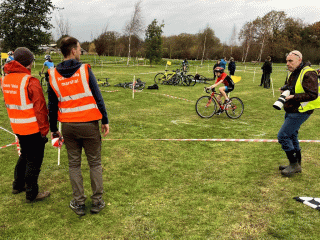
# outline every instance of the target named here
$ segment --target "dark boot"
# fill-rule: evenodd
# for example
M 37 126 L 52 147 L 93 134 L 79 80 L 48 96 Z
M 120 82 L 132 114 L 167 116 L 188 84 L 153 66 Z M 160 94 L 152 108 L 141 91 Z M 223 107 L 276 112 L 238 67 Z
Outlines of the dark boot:
M 290 165 L 286 168 L 281 171 L 281 174 L 288 177 L 292 176 L 295 173 L 301 172 L 301 166 L 299 164 L 294 151 L 289 151 L 287 152 L 286 152 L 288 159 L 290 163 Z
M 300 166 L 301 166 L 301 150 L 295 152 L 295 156 Z M 290 165 L 280 165 L 279 168 L 279 170 L 282 170 L 288 167 Z

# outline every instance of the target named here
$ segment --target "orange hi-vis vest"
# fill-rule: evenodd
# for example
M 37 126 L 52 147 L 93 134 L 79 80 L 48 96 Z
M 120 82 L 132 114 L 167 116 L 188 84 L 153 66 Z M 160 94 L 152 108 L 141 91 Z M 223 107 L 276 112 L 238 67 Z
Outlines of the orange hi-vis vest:
M 102 119 L 102 115 L 98 108 L 95 100 L 89 87 L 89 81 L 88 64 L 82 64 L 80 68 L 70 78 L 66 78 L 59 74 L 56 68 L 48 70 L 49 74 L 49 78 L 50 84 L 55 93 L 59 100 L 58 107 L 59 108 L 58 115 L 58 121 L 63 122 L 88 122 Z
M 28 96 L 27 87 L 29 83 L 31 76 L 25 73 L 12 73 L 3 77 L 2 85 L 2 89 L 6 106 L 12 129 L 15 134 L 24 135 L 28 135 L 36 133 L 40 131 L 39 127 L 34 110 L 33 105 Z

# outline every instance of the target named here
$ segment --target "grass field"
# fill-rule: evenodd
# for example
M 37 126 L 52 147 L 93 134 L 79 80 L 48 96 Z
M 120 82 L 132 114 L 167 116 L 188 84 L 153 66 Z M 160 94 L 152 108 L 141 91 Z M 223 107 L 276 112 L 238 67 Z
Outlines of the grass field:
M 278 170 L 278 164 L 288 163 L 279 143 L 204 142 L 156 141 L 151 139 L 205 139 L 210 138 L 275 139 L 283 122 L 284 112 L 273 109 L 272 105 L 279 96 L 279 91 L 260 87 L 261 65 L 254 65 L 237 63 L 236 75 L 243 77 L 231 94 L 242 99 L 245 106 L 244 114 L 237 120 L 230 119 L 224 114 L 208 119 L 201 119 L 195 112 L 195 101 L 204 94 L 203 90 L 204 84 L 197 84 L 193 87 L 159 85 L 159 90 L 144 90 L 136 94 L 133 100 L 131 90 L 114 87 L 116 83 L 132 81 L 133 77 L 138 78 L 152 86 L 155 73 L 165 70 L 165 64 L 153 66 L 138 64 L 125 66 L 126 59 L 105 58 L 102 63 L 99 58 L 82 57 L 84 62 L 90 62 L 97 78 L 109 78 L 111 86 L 100 89 L 108 91 L 121 90 L 117 92 L 102 92 L 110 121 L 110 133 L 102 142 L 102 158 L 106 208 L 97 215 L 89 215 L 91 191 L 88 166 L 84 154 L 82 167 L 88 208 L 86 216 L 79 218 L 68 206 L 73 194 L 69 181 L 66 149 L 62 147 L 61 158 L 61 166 L 57 166 L 57 150 L 47 144 L 39 181 L 40 191 L 48 190 L 52 193 L 49 199 L 33 204 L 26 204 L 24 193 L 17 195 L 11 194 L 14 168 L 18 157 L 15 146 L 0 149 L 0 158 L 2 162 L 0 166 L 0 239 L 320 239 L 320 223 L 319 212 L 292 199 L 296 196 L 320 197 L 319 169 L 319 145 L 315 143 L 301 143 L 302 151 L 302 173 L 289 178 L 283 178 Z M 300 129 L 299 139 L 319 139 L 319 125 L 320 117 L 318 109 Z M 272 75 L 274 88 L 277 89 L 283 85 L 286 76 L 285 65 L 275 64 Z M 198 73 L 211 78 L 213 62 L 205 62 L 201 68 L 200 62 L 191 62 L 190 74 Z M 11 131 L 3 100 L 0 104 L 0 126 Z M 14 137 L 1 130 L 0 146 L 14 142 Z M 43 57 L 39 58 L 33 71 L 36 77 L 40 71 Z M 168 69 L 176 69 L 178 62 L 174 62 Z M 164 94 L 176 97 L 172 99 Z M 61 58 L 57 57 L 55 63 Z

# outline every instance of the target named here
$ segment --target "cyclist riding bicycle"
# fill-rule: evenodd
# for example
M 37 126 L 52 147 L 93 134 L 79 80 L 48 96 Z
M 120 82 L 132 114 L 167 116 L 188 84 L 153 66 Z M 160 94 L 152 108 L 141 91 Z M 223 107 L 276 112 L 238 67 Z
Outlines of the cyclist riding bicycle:
M 8 63 L 13 60 L 14 60 L 13 53 L 14 52 L 10 51 L 8 52 L 8 56 L 6 60 L 6 63 Z
M 187 72 L 188 68 L 188 63 L 187 59 L 184 59 L 182 63 L 183 72 Z
M 214 70 L 215 76 L 217 76 L 217 78 L 216 83 L 206 89 L 214 89 L 214 88 L 222 83 L 224 84 L 224 86 L 219 88 L 220 93 L 221 94 L 217 95 L 217 100 L 218 100 L 220 105 L 222 105 L 221 96 L 222 95 L 223 95 L 225 99 L 225 103 L 229 103 L 229 99 L 227 93 L 229 93 L 234 90 L 234 83 L 230 76 L 225 73 L 224 72 L 224 68 L 220 67 L 216 67 Z
M 42 69 L 40 75 L 43 74 L 45 67 L 47 67 L 48 68 L 46 72 L 45 73 L 45 79 L 47 83 L 49 82 L 49 78 L 48 69 L 53 68 L 54 68 L 54 64 L 51 59 L 51 56 L 50 55 L 46 55 L 45 58 L 46 61 L 45 61 Z

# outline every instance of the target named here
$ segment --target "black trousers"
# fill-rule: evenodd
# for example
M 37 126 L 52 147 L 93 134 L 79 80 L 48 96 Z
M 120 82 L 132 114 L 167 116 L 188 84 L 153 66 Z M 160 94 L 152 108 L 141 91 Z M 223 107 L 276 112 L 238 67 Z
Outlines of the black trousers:
M 38 185 L 38 179 L 44 155 L 45 143 L 40 133 L 41 132 L 29 135 L 17 135 L 19 141 L 21 154 L 19 158 L 15 168 L 14 175 L 13 189 L 20 190 L 26 187 L 26 199 L 31 200 L 31 201 L 35 199 L 37 195 L 39 190 Z

